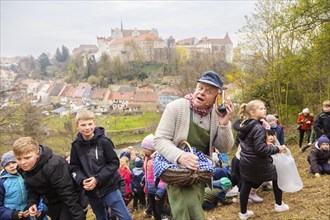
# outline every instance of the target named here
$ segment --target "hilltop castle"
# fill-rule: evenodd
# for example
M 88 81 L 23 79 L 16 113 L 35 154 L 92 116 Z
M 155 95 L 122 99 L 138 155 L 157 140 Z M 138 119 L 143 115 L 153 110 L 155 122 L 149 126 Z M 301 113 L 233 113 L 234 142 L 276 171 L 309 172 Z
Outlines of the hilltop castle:
M 199 40 L 197 38 L 193 37 L 176 41 L 172 36 L 165 40 L 160 37 L 157 29 L 144 30 L 136 29 L 124 29 L 122 22 L 120 28 L 111 29 L 111 37 L 97 36 L 97 45 L 98 51 L 95 53 L 95 46 L 90 45 L 90 53 L 95 54 L 98 59 L 103 54 L 109 55 L 111 59 L 118 56 L 121 59 L 130 61 L 135 60 L 151 62 L 162 62 L 170 57 L 169 53 L 177 48 L 182 48 L 185 52 L 188 58 L 195 53 L 201 53 L 214 56 L 223 61 L 230 63 L 233 59 L 233 44 L 227 32 L 223 39 L 219 38 L 208 38 L 206 36 Z M 86 52 L 86 44 L 84 48 L 81 46 Z

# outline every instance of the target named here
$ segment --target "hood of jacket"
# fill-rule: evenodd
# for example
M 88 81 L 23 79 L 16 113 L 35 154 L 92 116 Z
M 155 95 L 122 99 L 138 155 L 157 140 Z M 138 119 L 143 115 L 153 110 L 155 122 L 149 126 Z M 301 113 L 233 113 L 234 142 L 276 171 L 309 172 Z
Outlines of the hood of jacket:
M 82 134 L 79 132 L 76 139 L 75 139 L 73 143 L 77 141 L 82 145 L 80 146 L 90 146 L 90 144 L 96 144 L 97 142 L 97 138 L 103 136 L 104 136 L 105 132 L 105 129 L 102 127 L 95 127 L 94 131 L 94 135 L 91 140 L 84 140 Z
M 132 174 L 138 176 L 142 173 L 144 173 L 144 171 L 142 167 L 135 167 L 134 169 L 133 167 Z
M 6 170 L 2 170 L 0 173 L 0 178 L 17 178 L 19 175 L 19 173 L 15 174 L 9 174 Z
M 253 119 L 249 119 L 245 121 L 240 125 L 240 126 L 238 130 L 238 135 L 241 140 L 245 140 L 245 139 L 248 135 L 255 125 L 259 123 L 257 120 Z

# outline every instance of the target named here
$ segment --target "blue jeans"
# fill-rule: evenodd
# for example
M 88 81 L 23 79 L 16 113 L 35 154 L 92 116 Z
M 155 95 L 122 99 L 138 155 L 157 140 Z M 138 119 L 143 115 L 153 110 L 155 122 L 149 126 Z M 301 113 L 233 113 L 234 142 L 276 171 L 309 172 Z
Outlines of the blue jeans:
M 111 209 L 111 213 L 116 216 L 121 220 L 131 220 L 131 217 L 129 213 L 119 189 L 109 193 L 103 197 L 101 198 L 95 198 L 89 197 L 88 199 L 93 211 L 96 216 L 96 220 L 107 220 L 108 215 L 109 217 L 108 211 L 108 207 L 112 208 Z

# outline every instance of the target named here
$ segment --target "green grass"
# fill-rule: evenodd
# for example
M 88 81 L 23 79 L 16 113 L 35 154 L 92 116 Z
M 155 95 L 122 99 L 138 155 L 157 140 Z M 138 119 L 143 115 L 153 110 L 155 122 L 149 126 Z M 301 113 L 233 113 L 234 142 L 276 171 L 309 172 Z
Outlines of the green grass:
M 101 120 L 99 119 L 97 122 L 98 125 L 104 127 L 108 131 L 109 131 L 116 130 L 114 131 L 127 130 L 140 128 L 147 127 L 153 125 L 158 124 L 159 120 L 160 120 L 161 114 L 152 112 L 147 112 L 142 115 L 130 116 L 110 116 L 105 118 Z

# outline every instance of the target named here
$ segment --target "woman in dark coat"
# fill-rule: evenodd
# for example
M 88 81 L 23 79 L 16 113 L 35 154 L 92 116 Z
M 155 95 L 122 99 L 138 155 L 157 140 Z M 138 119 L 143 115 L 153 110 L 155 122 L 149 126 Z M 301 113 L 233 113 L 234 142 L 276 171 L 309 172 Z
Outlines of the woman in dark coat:
M 272 161 L 271 155 L 283 152 L 285 148 L 276 146 L 269 147 L 266 142 L 266 130 L 260 121 L 266 117 L 266 109 L 264 103 L 259 100 L 253 100 L 246 104 L 242 104 L 240 108 L 240 116 L 243 121 L 240 125 L 238 136 L 238 139 L 241 147 L 239 168 L 242 184 L 240 192 L 240 211 L 239 215 L 240 219 L 247 219 L 253 215 L 253 211 L 247 210 L 248 199 L 251 188 L 258 188 L 263 182 L 272 181 L 275 198 L 275 211 L 280 212 L 287 211 L 290 207 L 282 202 L 282 193 L 277 184 L 277 177 L 276 168 Z

